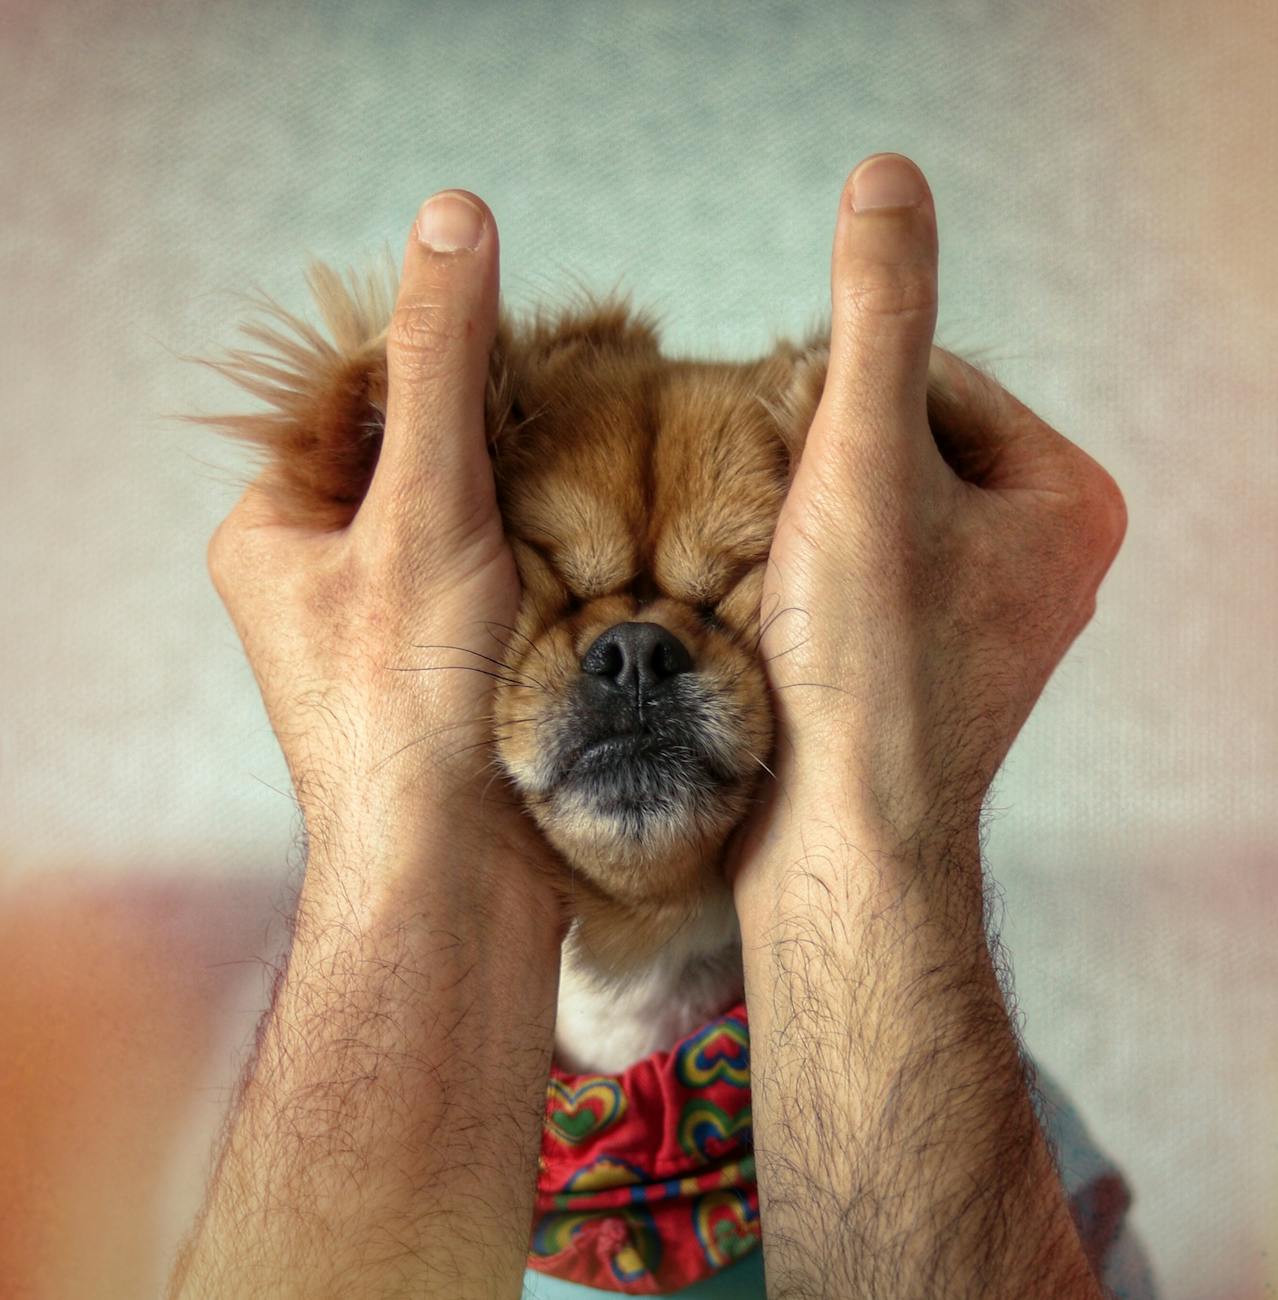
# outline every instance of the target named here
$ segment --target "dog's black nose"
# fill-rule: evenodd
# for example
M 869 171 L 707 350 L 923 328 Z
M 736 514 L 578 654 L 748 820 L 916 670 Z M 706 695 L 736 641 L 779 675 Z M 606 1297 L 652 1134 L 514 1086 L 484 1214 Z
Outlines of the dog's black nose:
M 598 678 L 608 686 L 643 699 L 653 696 L 672 678 L 693 668 L 691 655 L 681 641 L 663 626 L 649 622 L 625 622 L 607 629 L 588 648 L 581 661 L 582 671 Z

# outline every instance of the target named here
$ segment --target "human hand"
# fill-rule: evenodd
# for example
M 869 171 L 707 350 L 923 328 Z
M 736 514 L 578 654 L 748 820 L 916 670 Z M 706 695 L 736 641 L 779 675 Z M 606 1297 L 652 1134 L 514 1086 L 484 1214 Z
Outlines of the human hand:
M 857 168 L 841 197 L 833 254 L 830 358 L 822 396 L 775 532 L 761 605 L 765 626 L 761 646 L 777 706 L 779 787 L 746 831 L 735 880 L 739 887 L 752 875 L 751 850 L 836 797 L 855 822 L 883 826 L 903 840 L 924 829 L 974 828 L 985 791 L 1053 670 L 1095 611 L 1096 592 L 1125 537 L 1126 511 L 1118 485 L 1098 463 L 977 370 L 932 346 L 937 306 L 937 228 L 931 193 L 917 167 L 897 154 Z M 954 399 L 939 405 L 936 435 L 928 426 L 928 361 L 942 366 Z M 888 205 L 854 211 L 854 201 L 868 202 L 876 180 Z
M 465 235 L 456 197 L 431 235 L 433 250 L 410 235 L 388 338 L 385 431 L 369 489 L 348 525 L 322 530 L 292 522 L 276 480 L 258 478 L 218 529 L 208 549 L 211 574 L 241 637 L 287 761 L 311 842 L 290 951 L 275 986 L 200 1214 L 175 1263 L 167 1295 L 338 1294 L 355 1284 L 360 1293 L 477 1296 L 512 1291 L 524 1269 L 550 1060 L 565 917 L 552 853 L 519 808 L 485 797 L 491 740 L 490 677 L 481 671 L 490 628 L 513 621 L 521 589 L 498 513 L 485 436 L 485 396 L 497 318 L 499 244 L 491 212 L 471 194 L 474 247 L 445 251 L 439 234 Z
M 1057 663 L 1094 612 L 1096 592 L 1122 542 L 1127 518 L 1120 490 L 1096 462 L 977 371 L 931 347 L 937 307 L 937 230 L 931 196 L 917 167 L 893 155 L 860 165 L 841 197 L 832 266 L 832 327 L 825 385 L 775 531 L 764 585 L 762 650 L 777 709 L 777 779 L 739 837 L 729 863 L 739 918 L 750 1025 L 753 1130 L 768 1288 L 803 1294 L 841 1283 L 848 1294 L 1047 1295 L 1097 1300 L 1100 1292 L 1027 1091 L 1026 1068 L 985 932 L 978 814 L 989 783 Z M 945 378 L 931 404 L 938 428 L 928 426 L 930 362 Z
M 491 211 L 470 192 L 453 192 L 437 209 L 436 248 L 410 235 L 387 341 L 388 397 L 383 445 L 369 491 L 348 527 L 317 532 L 282 521 L 261 479 L 253 483 L 215 533 L 209 548 L 209 571 L 242 640 L 290 771 L 311 842 L 307 880 L 329 856 L 413 864 L 420 845 L 446 831 L 449 845 L 463 844 L 467 881 L 527 891 L 538 903 L 556 909 L 551 853 L 519 809 L 487 793 L 491 730 L 491 629 L 513 623 L 521 592 L 498 512 L 485 438 L 484 393 L 498 313 L 499 239 Z M 392 882 L 346 878 L 341 885 L 346 894 Z

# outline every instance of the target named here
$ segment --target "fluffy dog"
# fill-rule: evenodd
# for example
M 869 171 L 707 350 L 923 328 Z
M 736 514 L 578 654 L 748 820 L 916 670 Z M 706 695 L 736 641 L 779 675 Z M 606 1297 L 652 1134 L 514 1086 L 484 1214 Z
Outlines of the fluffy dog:
M 489 371 L 485 415 L 499 504 L 524 588 L 520 615 L 502 644 L 485 648 L 505 666 L 493 696 L 493 744 L 499 768 L 572 873 L 576 913 L 564 949 L 554 1061 L 567 1070 L 615 1072 L 673 1042 L 742 996 L 740 945 L 732 897 L 722 871 L 723 847 L 767 771 L 773 730 L 769 692 L 759 653 L 762 581 L 775 520 L 823 388 L 828 356 L 828 324 L 797 345 L 781 340 L 757 362 L 728 363 L 663 356 L 655 319 L 614 297 L 589 297 L 520 322 L 501 311 Z M 196 418 L 265 451 L 264 479 L 283 517 L 315 526 L 342 527 L 359 507 L 376 463 L 387 403 L 386 336 L 398 274 L 389 260 L 385 272 L 342 276 L 314 262 L 307 279 L 330 338 L 265 296 L 254 300 L 270 319 L 242 326 L 268 352 L 240 350 L 208 363 L 269 404 L 270 411 Z M 933 349 L 928 410 L 943 453 L 944 408 L 952 399 L 939 349 Z

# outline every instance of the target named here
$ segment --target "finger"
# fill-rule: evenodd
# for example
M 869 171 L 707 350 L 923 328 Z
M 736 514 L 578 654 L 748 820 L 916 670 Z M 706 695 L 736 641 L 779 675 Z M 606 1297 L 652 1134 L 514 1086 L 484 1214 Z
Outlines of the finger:
M 486 443 L 484 395 L 498 312 L 499 246 L 495 222 L 487 205 L 470 191 L 442 191 L 424 204 L 407 242 L 400 286 L 387 337 L 388 394 L 383 444 L 362 515 L 414 520 L 445 533 L 496 514 L 494 490 Z
M 866 450 L 898 451 L 903 440 L 915 444 L 905 450 L 926 450 L 929 446 L 926 416 L 928 369 L 938 303 L 938 255 L 935 213 L 929 186 L 917 166 L 899 154 L 874 154 L 852 171 L 841 196 L 832 260 L 832 307 L 829 368 L 822 402 L 837 418 L 819 423 L 834 437 L 881 444 Z
M 989 375 L 961 357 L 937 347 L 933 352 L 930 412 L 933 436 L 944 459 L 960 478 L 982 488 L 1001 491 L 1024 489 L 1063 494 L 1087 489 L 1113 496 L 1118 488 L 1103 467 L 1075 443 L 1052 427 Z

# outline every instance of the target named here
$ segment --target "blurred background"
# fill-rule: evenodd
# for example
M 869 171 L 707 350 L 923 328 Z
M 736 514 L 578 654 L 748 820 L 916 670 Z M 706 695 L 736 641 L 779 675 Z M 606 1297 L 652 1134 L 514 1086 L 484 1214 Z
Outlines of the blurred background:
M 1241 1300 L 1278 1294 L 1278 673 L 1278 247 L 1278 12 L 1268 3 L 1110 3 L 566 3 L 68 3 L 8 2 L 0 19 L 0 462 L 7 485 L 0 534 L 0 1293 L 36 1297 L 153 1295 L 199 1202 L 208 1156 L 267 989 L 300 865 L 287 775 L 236 636 L 205 574 L 205 548 L 250 462 L 171 413 L 247 409 L 247 397 L 183 356 L 237 344 L 238 293 L 257 287 L 304 311 L 306 257 L 362 266 L 390 244 L 397 259 L 420 201 L 447 185 L 477 191 L 497 214 L 507 306 L 561 299 L 573 278 L 662 312 L 667 352 L 744 359 L 809 326 L 828 303 L 830 238 L 844 177 L 869 152 L 898 150 L 920 163 L 935 193 L 941 237 L 940 343 L 980 354 L 1009 389 L 1108 468 L 1127 494 L 1130 528 L 1093 620 L 1053 678 L 995 785 L 989 850 L 1027 1047 L 1069 1093 L 1136 1195 L 1131 1215 L 1167 1300 Z

